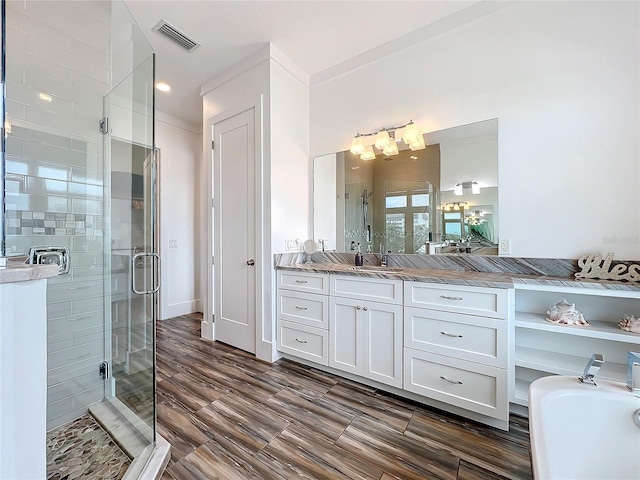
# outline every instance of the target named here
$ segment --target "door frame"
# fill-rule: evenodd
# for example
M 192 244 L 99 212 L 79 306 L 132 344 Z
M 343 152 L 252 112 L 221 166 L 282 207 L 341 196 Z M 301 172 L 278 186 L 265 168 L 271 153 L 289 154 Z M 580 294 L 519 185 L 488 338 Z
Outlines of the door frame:
M 268 353 L 264 344 L 263 320 L 265 308 L 264 286 L 266 282 L 265 276 L 270 270 L 264 267 L 269 265 L 269 254 L 264 241 L 267 221 L 265 217 L 265 212 L 263 199 L 265 195 L 264 157 L 263 105 L 264 99 L 261 93 L 242 102 L 237 103 L 221 112 L 206 119 L 204 123 L 205 129 L 203 133 L 203 155 L 205 176 L 204 220 L 206 247 L 205 263 L 206 267 L 206 278 L 204 292 L 204 313 L 201 325 L 201 337 L 211 340 L 215 340 L 214 314 L 215 310 L 214 305 L 215 298 L 213 294 L 215 288 L 212 261 L 214 255 L 213 240 L 213 209 L 217 208 L 217 199 L 214 195 L 213 158 L 211 146 L 214 136 L 214 125 L 218 123 L 253 109 L 255 139 L 254 143 L 255 206 L 255 257 L 256 261 L 255 270 L 255 318 L 256 330 L 255 335 L 256 357 L 264 359 L 266 353 L 271 358 L 271 342 L 269 342 Z

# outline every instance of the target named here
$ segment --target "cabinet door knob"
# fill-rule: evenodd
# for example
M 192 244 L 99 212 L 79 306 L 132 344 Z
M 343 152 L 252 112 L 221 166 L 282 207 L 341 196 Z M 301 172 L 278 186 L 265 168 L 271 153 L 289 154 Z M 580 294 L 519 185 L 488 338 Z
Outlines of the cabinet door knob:
M 254 259 L 250 259 L 245 263 L 249 266 L 253 266 L 255 265 L 255 261 Z
M 362 307 L 360 306 L 356 306 L 357 311 L 358 310 L 361 310 Z
M 368 311 L 368 307 L 364 306 L 366 307 L 363 307 L 364 312 L 365 311 Z

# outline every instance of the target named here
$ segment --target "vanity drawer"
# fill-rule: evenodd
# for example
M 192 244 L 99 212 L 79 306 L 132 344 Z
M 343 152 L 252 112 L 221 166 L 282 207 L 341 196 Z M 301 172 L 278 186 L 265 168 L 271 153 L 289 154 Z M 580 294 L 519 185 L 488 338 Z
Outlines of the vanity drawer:
M 279 351 L 312 361 L 322 365 L 328 366 L 328 331 L 295 323 L 278 320 L 277 347 Z
M 405 281 L 404 305 L 442 311 L 475 315 L 498 318 L 507 318 L 508 302 L 508 290 L 506 289 L 438 284 Z
M 292 322 L 299 323 L 324 329 L 328 329 L 328 311 L 329 297 L 325 295 L 311 294 L 285 290 L 279 290 L 277 306 L 278 310 L 277 318 Z
M 507 341 L 508 335 L 507 322 L 501 319 L 464 315 L 410 307 L 404 307 L 404 346 L 419 350 L 431 352 L 502 368 L 507 368 L 507 358 L 508 354 Z
M 385 303 L 402 304 L 403 281 L 395 279 L 365 278 L 360 277 L 336 275 L 331 274 L 330 277 L 330 295 L 344 297 L 354 299 L 368 300 Z
M 404 348 L 404 389 L 427 397 L 495 418 L 508 421 L 507 374 L 506 370 L 416 350 Z
M 285 271 L 279 270 L 277 273 L 277 284 L 278 288 L 287 289 L 310 293 L 329 294 L 329 274 L 312 272 L 303 272 Z

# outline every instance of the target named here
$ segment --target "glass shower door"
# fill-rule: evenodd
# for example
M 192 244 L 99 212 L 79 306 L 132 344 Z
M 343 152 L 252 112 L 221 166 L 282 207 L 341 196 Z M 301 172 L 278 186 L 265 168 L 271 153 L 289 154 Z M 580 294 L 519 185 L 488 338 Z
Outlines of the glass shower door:
M 153 133 L 153 86 L 154 58 L 152 54 L 105 97 L 105 118 L 102 123 L 105 136 L 105 154 L 109 199 L 106 203 L 107 225 L 105 243 L 105 264 L 108 275 L 105 284 L 105 316 L 105 352 L 111 370 L 106 386 L 106 399 L 128 422 L 149 445 L 155 440 L 155 389 L 154 366 L 155 358 L 154 333 L 159 275 L 158 257 L 156 253 L 156 168 Z

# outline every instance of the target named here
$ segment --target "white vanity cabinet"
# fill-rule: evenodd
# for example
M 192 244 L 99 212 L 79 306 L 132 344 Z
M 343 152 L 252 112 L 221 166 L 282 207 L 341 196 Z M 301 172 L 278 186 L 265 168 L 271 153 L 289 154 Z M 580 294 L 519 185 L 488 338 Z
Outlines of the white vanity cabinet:
M 625 314 L 640 316 L 640 289 L 631 287 L 623 290 L 609 289 L 597 284 L 590 288 L 586 286 L 564 286 L 521 284 L 515 283 L 515 374 L 513 380 L 511 402 L 528 407 L 528 388 L 530 383 L 540 377 L 556 374 L 575 376 L 582 375 L 585 365 L 593 353 L 604 354 L 605 363 L 596 376 L 596 380 L 603 378 L 626 383 L 626 351 L 640 352 L 640 335 L 623 331 L 618 326 L 619 319 Z M 589 326 L 571 326 L 554 324 L 547 321 L 546 311 L 564 298 L 575 305 L 589 323 Z
M 400 388 L 402 387 L 402 306 L 331 296 L 330 301 L 329 350 L 329 366 Z
M 508 420 L 509 330 L 508 326 L 510 290 L 506 289 L 412 282 L 405 282 L 404 297 L 404 389 L 437 400 L 504 421 Z
M 279 351 L 312 361 L 322 365 L 328 365 L 328 348 L 329 284 L 329 273 L 277 271 L 278 290 L 277 297 L 277 347 Z
M 330 275 L 329 351 L 329 366 L 395 387 L 402 388 L 402 294 L 403 284 L 401 280 Z

